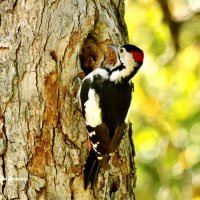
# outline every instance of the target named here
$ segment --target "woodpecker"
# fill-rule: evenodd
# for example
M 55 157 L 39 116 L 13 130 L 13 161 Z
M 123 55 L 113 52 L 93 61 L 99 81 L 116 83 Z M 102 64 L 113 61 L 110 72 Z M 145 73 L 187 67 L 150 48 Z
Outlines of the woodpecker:
M 131 95 L 133 88 L 133 84 L 131 80 L 141 66 L 143 62 L 144 55 L 142 50 L 135 46 L 130 44 L 126 44 L 118 47 L 111 45 L 109 46 L 114 49 L 117 57 L 117 61 L 115 65 L 111 67 L 104 67 L 98 68 L 87 75 L 83 80 L 79 89 L 78 98 L 80 108 L 84 117 L 89 140 L 91 144 L 91 148 L 84 169 L 84 187 L 86 190 L 90 182 L 92 187 L 95 184 L 100 168 L 107 169 L 110 156 L 118 147 L 123 136 L 127 125 L 126 126 L 125 120 L 131 101 Z

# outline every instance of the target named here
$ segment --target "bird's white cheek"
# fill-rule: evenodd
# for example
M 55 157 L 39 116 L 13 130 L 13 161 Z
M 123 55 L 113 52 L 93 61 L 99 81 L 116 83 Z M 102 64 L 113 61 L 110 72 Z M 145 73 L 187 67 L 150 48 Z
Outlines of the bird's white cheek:
M 128 55 L 127 53 L 125 57 L 124 55 L 122 59 L 124 64 L 127 68 L 131 67 L 131 68 L 136 66 L 137 64 L 130 53 L 128 53 Z
M 94 89 L 90 89 L 88 95 L 88 100 L 86 101 L 84 105 L 85 107 L 85 114 L 86 124 L 92 127 L 95 127 L 101 124 L 102 122 L 101 113 L 101 109 L 99 105 L 99 97 L 96 93 Z

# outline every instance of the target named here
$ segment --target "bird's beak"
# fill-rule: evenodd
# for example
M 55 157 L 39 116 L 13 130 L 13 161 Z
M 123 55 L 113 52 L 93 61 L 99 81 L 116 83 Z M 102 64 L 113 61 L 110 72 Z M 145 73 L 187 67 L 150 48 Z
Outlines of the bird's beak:
M 108 47 L 113 49 L 116 54 L 117 56 L 118 54 L 118 47 L 113 45 L 108 45 Z

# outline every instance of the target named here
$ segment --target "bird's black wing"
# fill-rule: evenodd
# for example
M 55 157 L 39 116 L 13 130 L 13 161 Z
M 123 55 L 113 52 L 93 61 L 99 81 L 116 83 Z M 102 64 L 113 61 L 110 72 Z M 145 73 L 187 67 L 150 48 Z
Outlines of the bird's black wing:
M 88 134 L 92 147 L 92 149 L 90 150 L 88 158 L 87 158 L 84 170 L 84 185 L 85 189 L 86 189 L 90 181 L 92 186 L 93 186 L 96 181 L 96 179 L 100 169 L 100 167 L 106 169 L 108 165 L 109 155 L 106 155 L 110 152 L 108 152 L 110 143 L 110 139 L 109 132 L 108 128 L 104 121 L 102 120 L 101 124 L 94 127 L 90 126 L 91 125 L 86 122 L 86 126 Z M 100 90 L 101 84 L 100 79 L 98 83 L 94 82 L 93 82 L 89 79 L 85 79 L 83 83 L 82 84 L 80 94 L 80 98 L 83 116 L 86 118 L 86 115 L 85 104 L 88 100 L 89 90 L 93 89 L 95 93 L 96 90 Z M 98 86 L 99 87 L 94 87 L 94 86 Z M 99 94 L 94 94 L 97 95 Z
M 121 141 L 124 134 L 125 130 L 127 126 L 125 122 L 124 122 L 121 124 L 117 125 L 117 126 L 115 130 L 114 136 L 112 138 L 110 142 L 109 148 L 109 152 L 111 153 L 115 151 L 118 147 L 120 143 L 120 141 Z

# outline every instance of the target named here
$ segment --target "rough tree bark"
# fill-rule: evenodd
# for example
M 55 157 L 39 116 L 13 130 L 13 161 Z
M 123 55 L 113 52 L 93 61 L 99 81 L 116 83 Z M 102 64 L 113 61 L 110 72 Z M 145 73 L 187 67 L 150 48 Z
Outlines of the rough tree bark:
M 72 199 L 76 200 L 103 199 L 134 199 L 134 188 L 135 182 L 133 158 L 133 150 L 127 133 L 117 152 L 113 155 L 110 169 L 107 173 L 101 172 L 94 191 L 89 187 L 85 192 L 83 188 L 83 167 L 88 153 L 87 148 L 87 136 L 83 119 L 77 107 L 73 102 L 78 87 L 74 78 L 82 69 L 86 71 L 106 63 L 113 63 L 114 57 L 106 45 L 112 43 L 118 45 L 127 42 L 127 33 L 123 18 L 124 12 L 124 2 L 120 0 L 107 0 L 103 1 L 93 0 L 0 0 L 0 7 L 0 199 Z

